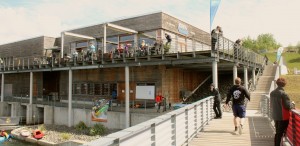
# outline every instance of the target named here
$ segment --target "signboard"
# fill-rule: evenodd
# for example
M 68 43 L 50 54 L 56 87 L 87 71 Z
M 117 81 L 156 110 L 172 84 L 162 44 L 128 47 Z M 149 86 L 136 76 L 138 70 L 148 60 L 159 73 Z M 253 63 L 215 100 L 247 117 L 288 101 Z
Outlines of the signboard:
M 178 24 L 178 29 L 179 33 L 186 35 L 188 35 L 188 30 L 186 26 L 187 25 L 185 25 L 181 23 Z
M 136 99 L 149 99 L 153 100 L 155 97 L 155 86 L 136 86 Z

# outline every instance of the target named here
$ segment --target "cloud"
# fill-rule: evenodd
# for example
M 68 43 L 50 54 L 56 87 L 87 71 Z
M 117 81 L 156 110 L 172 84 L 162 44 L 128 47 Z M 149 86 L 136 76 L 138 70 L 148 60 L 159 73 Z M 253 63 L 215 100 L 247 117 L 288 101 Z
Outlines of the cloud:
M 265 33 L 272 33 L 277 41 L 286 47 L 289 43 L 296 44 L 300 39 L 298 35 L 300 27 L 300 22 L 299 17 L 298 6 L 300 5 L 300 1 L 295 0 L 291 0 L 287 2 L 283 0 L 264 0 L 242 1 L 236 1 L 230 0 L 228 1 L 222 1 L 218 12 L 218 16 L 216 16 L 214 24 L 218 24 L 222 25 L 225 32 L 225 36 L 227 36 L 231 39 L 234 40 L 239 38 L 248 36 L 255 37 L 260 34 Z
M 58 37 L 61 31 L 98 24 L 118 19 L 120 19 L 156 11 L 163 11 L 168 13 L 207 32 L 209 31 L 209 0 L 156 0 L 113 0 L 109 1 L 97 0 L 42 0 L 38 2 L 24 3 L 27 1 L 22 1 L 23 3 L 12 6 L 7 4 L 0 6 L 0 17 L 2 20 L 0 31 L 0 44 L 21 40 L 42 35 Z M 233 0 L 220 1 L 221 3 L 214 21 L 214 27 L 218 25 L 222 26 L 226 37 L 234 41 L 239 38 L 248 36 L 255 37 L 260 34 L 265 33 L 272 33 L 278 41 L 284 45 L 288 45 L 289 43 L 296 44 L 299 40 L 298 34 L 300 27 L 299 13 L 297 12 L 300 1 L 296 0 L 290 0 L 287 2 L 283 0 L 253 0 L 249 1 Z

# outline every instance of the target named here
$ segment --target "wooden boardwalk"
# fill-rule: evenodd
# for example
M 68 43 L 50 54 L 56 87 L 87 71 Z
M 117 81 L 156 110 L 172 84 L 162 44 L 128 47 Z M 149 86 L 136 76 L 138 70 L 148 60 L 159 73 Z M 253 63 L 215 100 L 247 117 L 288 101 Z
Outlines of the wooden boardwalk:
M 255 110 L 247 110 L 247 114 L 244 125 L 243 132 L 242 134 L 236 133 L 234 131 L 233 121 L 233 117 L 232 113 L 226 112 L 223 113 L 223 119 L 214 119 L 210 121 L 208 125 L 191 140 L 188 145 L 191 146 L 274 146 L 274 130 L 271 125 L 267 118 L 263 117 Z

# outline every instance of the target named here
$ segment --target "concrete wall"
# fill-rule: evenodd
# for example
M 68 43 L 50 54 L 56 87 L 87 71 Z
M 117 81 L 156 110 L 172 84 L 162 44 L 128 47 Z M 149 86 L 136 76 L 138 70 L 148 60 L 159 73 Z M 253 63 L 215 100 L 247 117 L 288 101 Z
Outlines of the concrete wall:
M 53 124 L 54 122 L 54 107 L 52 106 L 44 106 L 44 124 Z
M 4 116 L 5 117 L 10 116 L 11 113 L 11 109 L 8 107 L 10 107 L 8 103 L 6 102 L 0 102 L 0 116 Z
M 14 117 L 21 116 L 21 111 L 22 107 L 21 109 L 21 104 L 17 102 L 10 103 L 11 105 L 11 117 Z
M 108 122 L 95 122 L 91 120 L 91 110 L 87 109 L 73 109 L 72 124 L 73 126 L 77 124 L 81 121 L 83 121 L 86 125 L 90 127 L 94 125 L 95 124 L 100 123 L 104 125 L 106 127 L 110 129 L 124 129 L 125 127 L 125 113 L 119 112 L 110 112 L 109 110 L 107 114 Z M 54 118 L 55 119 L 51 119 L 51 116 L 46 117 L 48 118 L 44 120 L 46 125 L 47 124 L 51 124 L 51 120 L 55 121 L 53 123 L 57 125 L 68 125 L 68 108 L 62 107 L 55 107 L 54 110 Z M 147 114 L 131 113 L 131 124 L 132 126 L 148 120 L 153 118 L 157 116 L 156 114 Z M 45 113 L 44 115 L 48 114 L 51 109 L 51 107 L 47 107 L 46 109 L 45 107 Z M 50 116 L 51 115 L 51 112 L 50 112 Z

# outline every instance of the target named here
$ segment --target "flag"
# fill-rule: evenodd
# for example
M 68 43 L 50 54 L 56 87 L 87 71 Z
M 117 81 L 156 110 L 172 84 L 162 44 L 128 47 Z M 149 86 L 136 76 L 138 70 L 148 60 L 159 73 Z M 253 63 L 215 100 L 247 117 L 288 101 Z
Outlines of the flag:
M 211 27 L 216 13 L 219 5 L 221 1 L 222 0 L 210 0 L 210 29 L 211 31 Z

